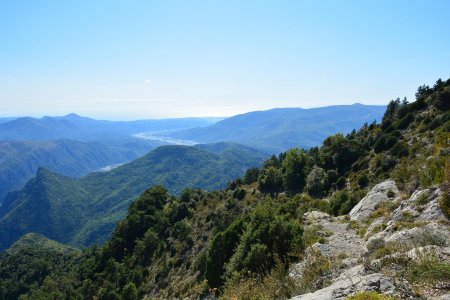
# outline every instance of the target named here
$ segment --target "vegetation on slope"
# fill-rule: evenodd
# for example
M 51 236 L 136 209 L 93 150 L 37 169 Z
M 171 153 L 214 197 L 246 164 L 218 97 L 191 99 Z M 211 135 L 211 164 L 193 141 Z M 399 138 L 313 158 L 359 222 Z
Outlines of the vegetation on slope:
M 0 254 L 0 299 L 11 300 L 18 299 L 20 295 L 28 292 L 31 288 L 35 288 L 43 284 L 45 278 L 49 275 L 64 270 L 59 269 L 69 261 L 79 255 L 79 250 L 65 246 L 56 242 L 47 239 L 40 235 L 30 233 L 25 235 L 18 241 L 11 246 L 12 247 Z
M 90 245 L 103 242 L 108 239 L 117 221 L 125 216 L 129 204 L 149 186 L 162 183 L 171 193 L 178 194 L 183 187 L 201 188 L 211 190 L 223 188 L 228 181 L 243 174 L 246 168 L 259 165 L 267 155 L 254 149 L 234 144 L 215 145 L 217 154 L 196 147 L 180 146 L 161 146 L 141 158 L 108 172 L 93 173 L 79 179 L 68 178 L 41 168 L 36 175 L 21 191 L 9 194 L 4 203 L 0 208 L 0 249 L 5 249 L 26 232 L 37 232 L 57 241 L 77 245 Z
M 195 128 L 169 134 L 176 138 L 198 141 L 208 143 L 222 141 L 235 142 L 258 148 L 265 149 L 273 153 L 278 153 L 293 147 L 307 148 L 320 145 L 327 136 L 340 132 L 347 133 L 368 121 L 380 120 L 385 109 L 385 106 L 370 106 L 359 104 L 306 109 L 296 108 L 280 108 L 263 111 L 251 112 L 231 117 L 204 128 Z
M 438 185 L 445 191 L 449 178 L 449 141 L 450 118 L 448 105 L 450 98 L 450 80 L 443 82 L 439 80 L 433 88 L 419 87 L 415 103 L 395 100 L 389 104 L 381 124 L 368 124 L 346 136 L 336 135 L 329 137 L 321 147 L 308 150 L 293 149 L 267 160 L 261 169 L 249 169 L 243 178 L 230 182 L 226 190 L 211 192 L 196 190 L 186 190 L 178 197 L 170 196 L 163 187 L 157 186 L 148 190 L 130 206 L 127 217 L 117 225 L 112 238 L 103 246 L 84 251 L 78 263 L 67 263 L 65 273 L 50 274 L 41 286 L 25 295 L 21 299 L 34 299 L 50 295 L 70 294 L 73 299 L 96 298 L 100 299 L 177 298 L 197 298 L 207 296 L 221 296 L 228 299 L 265 296 L 280 299 L 292 296 L 296 287 L 286 279 L 287 266 L 301 256 L 305 248 L 318 239 L 310 232 L 304 232 L 300 219 L 309 210 L 322 210 L 338 215 L 347 213 L 361 198 L 367 188 L 387 177 L 394 177 L 405 193 L 416 188 Z M 415 266 L 413 273 L 424 266 Z M 440 204 L 445 207 L 448 197 Z M 317 270 L 327 269 L 318 265 Z
M 0 141 L 0 204 L 7 193 L 22 188 L 27 181 L 34 177 L 38 168 L 43 167 L 65 176 L 76 177 L 82 176 L 110 165 L 127 162 L 145 154 L 156 147 L 159 143 L 129 138 L 124 140 L 104 142 L 103 143 L 93 142 L 81 142 L 65 139 L 53 141 Z

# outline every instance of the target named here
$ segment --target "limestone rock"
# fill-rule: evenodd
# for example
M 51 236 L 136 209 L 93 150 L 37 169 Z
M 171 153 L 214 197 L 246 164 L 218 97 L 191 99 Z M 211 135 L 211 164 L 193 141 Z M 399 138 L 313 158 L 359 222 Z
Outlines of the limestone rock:
M 398 188 L 393 180 L 387 180 L 373 187 L 369 193 L 352 209 L 349 215 L 351 220 L 356 221 L 362 221 L 366 219 L 375 209 L 378 204 L 382 202 L 391 199 L 388 194 L 392 193 L 396 196 L 398 192 Z
M 346 299 L 346 297 L 357 292 L 368 291 L 374 291 L 386 294 L 395 295 L 395 284 L 393 280 L 380 273 L 366 274 L 363 265 L 359 265 L 344 273 L 329 286 L 314 292 L 294 297 L 293 300 L 318 300 L 341 299 Z

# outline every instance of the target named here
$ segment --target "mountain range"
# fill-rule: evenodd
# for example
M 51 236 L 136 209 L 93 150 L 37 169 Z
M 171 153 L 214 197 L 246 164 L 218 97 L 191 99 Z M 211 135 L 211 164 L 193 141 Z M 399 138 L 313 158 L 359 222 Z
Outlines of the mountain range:
M 327 136 L 337 133 L 346 134 L 366 123 L 370 123 L 374 121 L 380 121 L 385 110 L 385 106 L 355 104 L 351 105 L 342 105 L 307 109 L 297 108 L 279 108 L 263 111 L 256 111 L 230 117 L 206 127 L 189 129 L 170 133 L 169 136 L 179 139 L 192 140 L 205 143 L 211 143 L 221 141 L 235 142 L 276 153 L 286 150 L 293 147 L 308 148 L 320 145 Z
M 172 119 L 150 120 L 124 121 L 113 121 L 97 120 L 72 114 L 60 117 L 46 117 L 38 118 L 24 117 L 18 118 L 4 122 L 0 122 L 0 140 L 49 140 L 62 138 L 83 141 L 96 141 L 118 139 L 142 132 L 164 131 L 179 130 L 210 125 L 222 118 L 184 118 Z
M 43 170 L 16 195 L 11 194 L 8 211 L 0 214 L 0 240 L 7 241 L 9 232 L 19 239 L 21 232 L 36 231 L 77 244 L 81 232 L 92 240 L 111 231 L 103 222 L 121 210 L 122 201 L 135 192 L 134 187 L 139 186 L 144 191 L 128 207 L 128 211 L 104 244 L 75 253 L 40 236 L 26 235 L 0 258 L 0 264 L 7 272 L 0 272 L 0 296 L 6 299 L 46 299 L 50 297 L 77 299 L 266 299 L 447 299 L 450 291 L 449 225 L 450 215 L 449 171 L 450 81 L 438 80 L 433 87 L 419 86 L 415 102 L 392 100 L 387 107 L 380 124 L 367 124 L 345 136 L 339 133 L 327 137 L 321 146 L 307 151 L 295 147 L 263 162 L 261 167 L 247 170 L 243 178 L 237 178 L 229 183 L 226 189 L 209 192 L 201 189 L 187 189 L 178 196 L 171 194 L 162 185 L 152 186 L 156 177 L 173 191 L 173 182 L 191 186 L 205 168 L 217 167 L 202 178 L 214 181 L 242 160 L 238 154 L 256 151 L 237 145 L 161 146 L 142 158 L 100 176 L 93 174 L 78 180 L 68 179 Z M 29 272 L 23 264 L 29 264 L 36 272 Z M 102 195 L 96 194 L 95 189 L 102 190 Z M 234 163 L 225 157 L 235 157 Z M 101 210 L 110 216 L 100 215 Z
M 185 188 L 200 188 L 210 190 L 222 189 L 228 181 L 243 175 L 247 168 L 257 166 L 269 155 L 264 152 L 237 144 L 221 143 L 210 145 L 200 145 L 196 147 L 184 146 L 161 146 L 138 159 L 107 172 L 95 172 L 80 178 L 69 178 L 42 168 L 38 170 L 36 177 L 29 181 L 22 190 L 9 193 L 0 209 L 0 249 L 5 249 L 27 232 L 40 233 L 59 242 L 85 246 L 105 242 L 115 225 L 126 213 L 130 202 L 148 187 L 154 185 L 164 185 L 172 194 L 178 194 Z

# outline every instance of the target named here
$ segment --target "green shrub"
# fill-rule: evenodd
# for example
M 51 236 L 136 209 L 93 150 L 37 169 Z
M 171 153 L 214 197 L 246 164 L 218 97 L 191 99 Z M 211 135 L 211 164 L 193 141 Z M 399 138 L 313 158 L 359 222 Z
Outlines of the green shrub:
M 366 174 L 359 176 L 357 181 L 360 188 L 366 188 L 369 183 L 369 179 L 367 175 Z
M 206 268 L 206 278 L 210 287 L 214 288 L 219 287 L 223 284 L 222 276 L 224 272 L 224 266 L 232 256 L 234 250 L 238 244 L 242 233 L 244 224 L 242 220 L 236 220 L 224 231 L 217 234 L 212 241 L 209 250 Z
M 239 189 L 234 190 L 233 194 L 233 198 L 237 198 L 235 199 L 240 200 L 244 199 L 244 198 L 246 194 L 245 190 L 241 188 L 237 188 Z
M 439 200 L 439 207 L 444 214 L 445 214 L 447 218 L 450 218 L 450 197 L 449 193 L 448 193 L 444 191 L 444 192 L 440 199 Z
M 132 282 L 128 282 L 130 283 L 126 284 L 123 290 L 122 295 L 122 299 L 125 300 L 137 300 L 138 298 L 138 291 L 134 283 Z
M 245 184 L 250 184 L 256 182 L 257 182 L 260 170 L 257 168 L 251 168 L 247 170 L 244 176 L 243 180 Z
M 336 185 L 338 189 L 343 189 L 345 187 L 346 183 L 346 178 L 344 177 L 339 177 L 337 181 L 336 180 Z
M 404 271 L 404 273 L 410 282 L 413 283 L 423 284 L 426 283 L 435 284 L 450 281 L 450 265 L 448 262 L 440 260 L 433 252 L 419 254 L 419 259 L 412 261 L 407 267 Z
M 269 167 L 264 169 L 260 175 L 258 181 L 259 188 L 262 192 L 271 193 L 275 193 L 279 192 L 283 190 L 283 175 L 280 169 L 271 166 Z
M 358 199 L 352 194 L 347 191 L 336 191 L 338 192 L 334 193 L 329 202 L 329 212 L 333 215 L 337 216 L 349 213 L 354 206 L 358 203 Z

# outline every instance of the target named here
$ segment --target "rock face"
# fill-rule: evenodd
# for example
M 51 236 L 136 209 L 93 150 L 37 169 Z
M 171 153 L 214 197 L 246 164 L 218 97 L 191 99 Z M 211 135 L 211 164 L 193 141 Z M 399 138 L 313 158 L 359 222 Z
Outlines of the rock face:
M 387 180 L 373 187 L 371 191 L 351 210 L 349 214 L 351 220 L 356 221 L 362 221 L 368 217 L 376 208 L 378 204 L 389 199 L 398 194 L 398 188 L 393 180 Z
M 393 280 L 382 274 L 376 273 L 365 275 L 365 271 L 362 265 L 359 265 L 343 273 L 329 286 L 312 293 L 310 293 L 294 297 L 293 300 L 318 300 L 341 299 L 346 299 L 348 295 L 352 295 L 356 292 L 370 291 L 374 291 L 385 294 L 394 294 L 395 288 Z
M 289 276 L 296 282 L 302 282 L 304 276 L 317 260 L 326 260 L 330 266 L 326 272 L 319 274 L 314 283 L 304 290 L 304 294 L 291 298 L 297 300 L 344 299 L 358 292 L 373 291 L 402 299 L 415 299 L 417 288 L 413 288 L 402 276 L 394 276 L 405 266 L 392 264 L 396 259 L 408 263 L 432 256 L 443 262 L 450 263 L 450 223 L 443 214 L 438 204 L 442 191 L 436 188 L 418 190 L 409 197 L 400 194 L 394 181 L 388 180 L 375 186 L 353 209 L 348 216 L 334 217 L 322 212 L 313 211 L 305 214 L 303 220 L 306 227 L 317 229 L 318 236 L 326 237 L 311 246 L 305 253 L 304 260 L 290 267 Z M 449 290 L 450 282 L 431 291 L 428 286 L 421 295 L 428 299 L 449 299 Z M 379 204 L 385 201 L 396 201 L 384 210 L 381 217 L 374 218 L 371 214 L 376 211 Z M 364 238 L 357 233 L 358 228 L 364 228 Z M 376 252 L 382 249 L 386 252 Z

